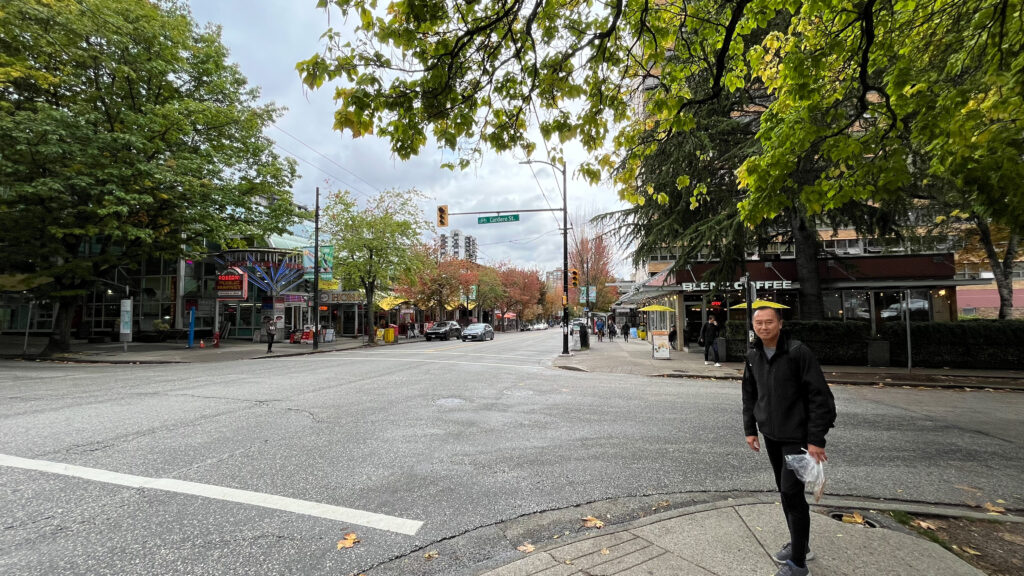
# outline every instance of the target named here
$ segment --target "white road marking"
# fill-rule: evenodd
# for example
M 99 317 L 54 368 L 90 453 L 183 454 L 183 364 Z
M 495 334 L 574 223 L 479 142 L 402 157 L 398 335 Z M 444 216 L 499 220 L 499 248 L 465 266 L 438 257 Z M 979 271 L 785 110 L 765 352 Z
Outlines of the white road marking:
M 388 357 L 386 361 L 403 362 L 428 363 L 455 364 L 461 364 L 473 366 L 507 367 L 520 368 L 536 368 L 541 366 L 530 364 L 508 364 L 481 362 L 464 362 L 449 360 L 436 360 L 416 358 L 396 358 Z M 354 360 L 380 360 L 380 358 L 370 357 L 340 356 L 330 357 L 326 357 L 320 358 L 310 358 L 313 360 L 325 361 Z
M 0 454 L 0 465 L 17 468 L 57 474 L 134 488 L 161 490 L 245 504 L 311 516 L 408 535 L 415 535 L 424 522 L 326 504 L 231 488 L 166 478 L 152 478 L 41 460 L 29 459 L 8 455 Z
M 411 354 L 446 354 L 462 356 L 481 357 L 516 358 L 521 359 L 539 361 L 544 359 L 536 356 L 526 356 L 506 354 L 489 354 L 479 353 L 457 352 L 451 352 L 450 349 L 432 349 L 430 350 L 410 350 L 406 351 L 392 350 L 382 350 L 372 352 L 375 354 L 400 354 L 404 355 Z

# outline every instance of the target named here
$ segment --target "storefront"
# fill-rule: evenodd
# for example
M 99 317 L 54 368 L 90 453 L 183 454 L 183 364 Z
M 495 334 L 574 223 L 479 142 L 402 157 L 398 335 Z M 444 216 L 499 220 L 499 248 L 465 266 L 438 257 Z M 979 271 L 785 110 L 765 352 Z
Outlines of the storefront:
M 819 259 L 819 276 L 826 320 L 861 322 L 870 323 L 871 334 L 877 334 L 886 323 L 904 321 L 904 311 L 908 311 L 913 322 L 948 322 L 957 320 L 957 286 L 978 285 L 986 280 L 956 279 L 952 253 L 891 256 L 832 257 Z M 698 339 L 701 326 L 712 313 L 721 322 L 746 319 L 746 309 L 734 307 L 745 302 L 746 279 L 739 275 L 732 281 L 718 284 L 700 280 L 713 264 L 692 264 L 680 273 L 662 272 L 636 287 L 619 302 L 616 306 L 658 304 L 671 306 L 676 309 L 677 326 L 681 324 L 681 345 L 688 345 Z M 795 260 L 772 260 L 746 262 L 752 298 L 772 301 L 787 306 L 782 311 L 785 319 L 801 319 L 801 306 Z

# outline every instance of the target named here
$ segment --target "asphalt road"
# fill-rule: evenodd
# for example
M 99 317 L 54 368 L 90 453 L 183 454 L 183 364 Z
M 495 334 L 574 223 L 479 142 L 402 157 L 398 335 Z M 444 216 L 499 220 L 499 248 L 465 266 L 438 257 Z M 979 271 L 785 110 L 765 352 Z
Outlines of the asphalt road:
M 498 335 L 493 343 L 434 342 L 297 357 L 192 365 L 119 366 L 0 362 L 0 572 L 6 574 L 357 574 L 409 553 L 445 543 L 459 550 L 460 564 L 393 564 L 376 572 L 456 574 L 494 555 L 494 537 L 486 528 L 515 521 L 518 539 L 550 528 L 537 513 L 615 499 L 656 500 L 666 494 L 771 491 L 768 458 L 748 451 L 741 435 L 739 386 L 736 382 L 650 378 L 564 371 L 551 368 L 551 358 L 560 351 L 560 331 Z M 882 389 L 836 386 L 839 426 L 829 435 L 828 494 L 954 504 L 1004 501 L 1007 508 L 1024 509 L 1024 441 L 1021 437 L 1024 394 L 1007 392 Z M 361 540 L 351 550 L 336 547 L 349 531 Z

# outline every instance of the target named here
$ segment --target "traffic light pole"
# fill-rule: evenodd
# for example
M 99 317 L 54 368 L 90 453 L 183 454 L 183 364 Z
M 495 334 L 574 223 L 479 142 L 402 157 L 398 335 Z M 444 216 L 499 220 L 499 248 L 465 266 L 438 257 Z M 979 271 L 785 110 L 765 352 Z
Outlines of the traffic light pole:
M 563 204 L 562 208 L 563 214 L 563 339 L 562 356 L 570 356 L 569 345 L 569 339 L 568 294 L 568 236 L 567 213 L 567 189 L 566 166 L 563 159 L 562 173 L 563 179 Z

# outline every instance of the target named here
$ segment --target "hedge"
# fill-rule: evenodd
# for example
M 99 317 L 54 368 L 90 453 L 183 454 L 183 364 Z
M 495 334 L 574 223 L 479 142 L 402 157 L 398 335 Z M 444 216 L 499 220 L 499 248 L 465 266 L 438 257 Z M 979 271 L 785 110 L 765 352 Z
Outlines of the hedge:
M 913 366 L 995 369 L 1024 369 L 1024 320 L 962 320 L 948 323 L 911 322 Z M 869 324 L 862 322 L 820 321 L 785 321 L 785 329 L 790 336 L 803 342 L 814 351 L 821 364 L 865 366 L 867 362 L 867 344 L 870 339 Z M 905 326 L 901 323 L 888 323 L 883 326 L 878 339 L 888 341 L 890 346 L 890 366 L 906 366 L 906 345 Z M 741 321 L 730 321 L 726 325 L 728 359 L 735 361 L 745 357 L 745 323 Z
M 921 367 L 937 367 L 1024 370 L 1024 320 L 986 320 L 978 319 L 944 323 L 911 323 L 911 344 L 913 355 L 913 365 Z M 890 343 L 890 358 L 892 366 L 905 366 L 907 362 L 905 325 L 901 324 L 886 324 L 879 335 Z

